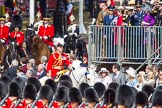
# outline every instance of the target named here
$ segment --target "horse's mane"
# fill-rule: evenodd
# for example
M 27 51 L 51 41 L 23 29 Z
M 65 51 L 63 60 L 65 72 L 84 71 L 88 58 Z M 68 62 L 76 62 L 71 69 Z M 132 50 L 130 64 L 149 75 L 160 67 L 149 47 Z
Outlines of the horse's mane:
M 39 44 L 39 43 L 44 44 L 42 40 L 41 40 L 39 36 L 34 36 L 32 40 L 34 41 L 32 42 Z

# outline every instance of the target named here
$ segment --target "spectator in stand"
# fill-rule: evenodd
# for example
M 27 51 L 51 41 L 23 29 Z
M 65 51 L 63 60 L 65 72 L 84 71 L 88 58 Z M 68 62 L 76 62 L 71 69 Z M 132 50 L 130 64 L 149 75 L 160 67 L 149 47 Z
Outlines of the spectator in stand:
M 30 62 L 28 62 L 27 65 L 27 71 L 26 75 L 28 76 L 32 75 L 33 76 L 37 76 L 37 73 L 35 69 L 34 68 L 34 64 Z
M 148 77 L 148 72 L 151 71 L 153 71 L 153 69 L 152 65 L 147 65 L 145 69 L 145 77 L 146 81 Z
M 46 72 L 45 67 L 43 64 L 39 64 L 38 67 L 37 71 L 38 70 L 37 74 L 38 78 L 39 79 L 40 79 L 45 76 L 46 76 Z
M 95 82 L 100 82 L 104 84 L 107 89 L 110 83 L 112 83 L 112 79 L 109 75 L 109 71 L 105 68 L 101 68 L 100 72 L 99 70 L 100 77 L 98 79 L 97 78 Z
M 126 84 L 127 85 L 130 87 L 137 87 L 135 86 L 139 83 L 138 82 L 136 75 L 136 70 L 135 70 L 131 67 L 129 67 L 127 71 L 126 69 L 126 71 L 129 77 L 128 78 Z
M 27 77 L 23 72 L 23 70 L 22 66 L 18 66 L 17 69 L 17 77 L 18 77 L 22 78 L 27 79 Z
M 96 21 L 96 25 L 103 25 L 103 21 L 105 16 L 108 15 L 108 11 L 109 12 L 107 8 L 107 4 L 106 1 L 101 1 L 103 0 L 99 1 L 98 1 L 100 9 L 101 9 L 99 13 Z
M 142 73 L 142 80 L 143 86 L 146 85 L 151 85 L 153 88 L 155 84 L 155 80 L 154 73 L 153 71 L 148 71 L 147 78 L 146 80 L 145 77 Z
M 41 62 L 46 68 L 47 62 L 47 57 L 46 56 L 42 56 L 41 58 Z
M 159 79 L 158 78 L 158 75 L 161 69 L 161 66 L 160 65 L 156 65 L 154 66 L 153 67 L 153 71 L 155 76 L 155 80 Z
M 20 63 L 22 67 L 22 71 L 25 75 L 27 71 L 27 65 L 28 61 L 26 57 L 22 57 L 20 61 Z
M 114 64 L 112 67 L 113 74 L 112 78 L 113 82 L 119 84 L 117 85 L 122 85 L 126 83 L 126 75 L 124 73 L 120 72 L 120 65 L 118 64 Z
M 159 75 L 158 73 L 159 77 L 156 81 L 156 86 L 154 87 L 162 86 L 162 70 L 160 70 Z

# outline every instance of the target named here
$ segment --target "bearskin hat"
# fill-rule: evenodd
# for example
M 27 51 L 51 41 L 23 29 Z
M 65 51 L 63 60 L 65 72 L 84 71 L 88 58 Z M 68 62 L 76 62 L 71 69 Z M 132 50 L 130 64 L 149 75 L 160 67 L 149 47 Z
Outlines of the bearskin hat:
M 6 96 L 7 92 L 7 90 L 5 84 L 2 82 L 0 82 L 0 98 L 2 99 Z
M 21 31 L 22 25 L 22 19 L 20 15 L 14 15 L 11 20 L 10 32 L 14 31 L 15 27 L 18 27 Z
M 98 82 L 94 84 L 94 88 L 96 91 L 100 99 L 102 97 L 106 89 L 105 85 L 103 83 L 99 82 Z
M 95 89 L 89 87 L 87 88 L 86 88 L 84 92 L 85 96 L 86 102 L 94 102 L 98 103 L 99 102 L 99 98 L 97 92 L 96 93 Z
M 137 92 L 138 92 L 136 88 L 132 87 L 130 87 L 132 91 L 134 99 L 135 99 Z
M 34 100 L 36 98 L 37 94 L 37 90 L 35 86 L 31 84 L 27 84 L 24 89 L 24 93 L 23 91 L 24 95 L 23 93 L 23 98 L 29 98 Z
M 58 84 L 58 86 L 65 86 L 69 88 L 72 88 L 72 83 L 70 81 L 66 80 L 61 80 Z
M 67 75 L 62 75 L 59 80 L 59 82 L 62 80 L 67 80 L 72 83 L 72 82 L 71 78 Z
M 22 98 L 22 93 L 20 85 L 15 82 L 12 82 L 9 86 L 9 96 L 13 96 L 17 97 Z
M 148 97 L 146 93 L 142 91 L 138 91 L 140 92 L 137 92 L 135 100 L 136 105 L 138 105 L 145 106 L 148 102 Z
M 5 85 L 8 93 L 8 88 L 11 82 L 12 81 L 10 77 L 6 75 L 5 75 L 1 77 L 0 81 L 2 81 Z
M 85 89 L 89 87 L 89 84 L 84 82 L 79 85 L 79 89 L 82 95 L 82 97 L 85 97 L 84 93 Z
M 133 104 L 134 100 L 133 93 L 130 87 L 126 85 L 121 85 L 117 88 L 115 102 L 117 105 L 123 105 L 127 107 L 125 108 L 131 108 L 131 107 Z
M 40 82 L 37 78 L 33 77 L 31 77 L 27 79 L 27 84 L 32 84 L 36 87 L 37 91 L 38 92 L 42 86 Z
M 80 104 L 82 102 L 82 98 L 81 93 L 77 88 L 73 87 L 69 90 L 68 98 L 69 102 L 78 102 Z
M 115 95 L 115 90 L 111 89 L 107 89 L 104 93 L 103 102 L 103 104 L 114 104 L 115 103 L 115 99 L 116 93 Z
M 56 82 L 55 81 L 51 79 L 47 79 L 45 83 L 45 85 L 49 85 L 53 90 L 54 94 L 55 93 L 57 86 Z
M 64 86 L 61 86 L 57 88 L 56 91 L 54 99 L 56 101 L 66 102 L 65 103 L 68 101 L 68 93 L 69 89 L 68 88 Z
M 116 91 L 119 85 L 116 83 L 110 83 L 108 87 L 110 89 L 114 89 Z
M 154 92 L 154 88 L 150 85 L 145 85 L 142 87 L 142 91 L 144 91 L 148 96 L 148 97 Z
M 154 92 L 152 98 L 152 106 L 162 106 L 162 91 L 160 90 L 158 90 Z
M 155 90 L 155 91 L 160 90 L 162 90 L 162 86 L 157 86 Z
M 49 86 L 47 85 L 43 85 L 45 86 L 42 86 L 41 90 L 40 88 L 39 99 L 48 99 L 46 100 L 51 101 L 53 97 L 54 91 L 53 93 L 53 89 Z
M 22 77 L 16 77 L 11 81 L 14 82 L 15 82 L 19 84 L 21 88 L 22 92 L 25 84 L 25 79 Z

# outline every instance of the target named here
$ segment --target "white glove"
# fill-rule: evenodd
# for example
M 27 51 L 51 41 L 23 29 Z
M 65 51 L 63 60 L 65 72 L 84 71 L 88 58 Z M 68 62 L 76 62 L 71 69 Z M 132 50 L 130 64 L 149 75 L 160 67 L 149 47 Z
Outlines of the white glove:
M 74 35 L 72 34 L 74 33 L 69 33 L 70 36 Z
M 44 39 L 48 39 L 48 37 L 46 36 L 44 36 Z
M 40 36 L 40 39 L 42 39 L 42 36 Z
M 1 42 L 4 43 L 5 43 L 5 40 L 1 39 Z

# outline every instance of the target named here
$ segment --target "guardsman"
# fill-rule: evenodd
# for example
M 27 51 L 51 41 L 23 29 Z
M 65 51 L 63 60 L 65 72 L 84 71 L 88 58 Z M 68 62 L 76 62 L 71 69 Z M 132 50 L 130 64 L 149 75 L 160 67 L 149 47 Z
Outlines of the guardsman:
M 38 29 L 38 34 L 43 41 L 45 43 L 51 47 L 54 52 L 54 45 L 52 39 L 53 38 L 55 33 L 54 34 L 55 29 L 54 31 L 54 26 L 50 24 L 49 25 L 50 18 L 48 17 L 44 18 L 43 17 L 44 23 L 44 24 L 40 26 L 39 31 Z
M 63 44 L 59 43 L 56 45 L 56 51 L 51 54 L 49 60 L 48 59 L 47 70 L 47 76 L 51 77 L 55 79 L 57 75 L 57 71 L 58 72 L 62 70 L 64 70 L 64 65 L 70 66 L 71 63 L 70 62 L 68 58 L 68 55 L 65 53 L 63 53 Z
M 0 40 L 3 44 L 4 43 L 8 40 L 9 28 L 8 26 L 5 26 L 5 20 L 7 19 L 4 18 L 0 18 Z
M 14 31 L 10 33 L 10 37 L 11 39 L 15 39 L 16 44 L 20 47 L 18 48 L 22 47 L 22 44 L 24 40 L 24 33 L 20 31 L 21 29 L 19 26 L 15 25 L 15 30 Z
M 85 103 L 82 102 L 82 96 L 80 91 L 78 91 L 80 90 L 74 87 L 72 87 L 69 91 L 68 98 L 69 104 L 67 108 L 85 108 Z
M 19 108 L 31 108 L 31 106 L 37 95 L 37 90 L 35 86 L 31 84 L 27 84 L 24 89 L 23 94 L 23 98 L 20 103 L 15 107 Z
M 98 2 L 100 9 L 101 9 L 99 13 L 96 21 L 96 25 L 103 25 L 103 21 L 105 16 L 108 15 L 109 12 L 107 8 L 107 1 L 105 0 L 99 0 Z
M 12 82 L 9 86 L 9 95 L 7 99 L 6 99 L 4 103 L 1 107 L 2 108 L 14 108 L 18 100 L 18 99 L 22 97 L 22 93 L 20 85 L 19 86 L 16 82 Z
M 54 92 L 53 91 L 53 90 L 50 86 L 46 85 L 42 86 L 42 88 L 40 90 L 39 94 L 39 98 L 37 102 L 36 103 L 36 108 L 48 108 L 48 106 L 53 97 Z
M 43 24 L 43 20 L 41 20 L 42 18 L 42 16 L 40 12 L 39 11 L 36 15 L 36 23 L 35 21 L 34 26 L 35 34 L 38 35 L 38 31 L 41 25 L 42 27 Z

